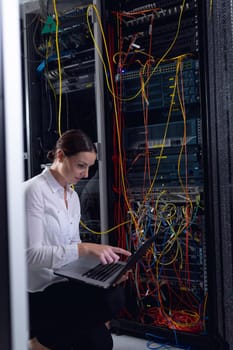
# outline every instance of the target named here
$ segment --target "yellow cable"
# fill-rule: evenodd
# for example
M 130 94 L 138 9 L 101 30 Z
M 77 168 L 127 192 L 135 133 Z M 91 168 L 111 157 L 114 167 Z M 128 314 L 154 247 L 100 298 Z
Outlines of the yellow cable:
M 116 99 L 117 97 L 114 92 L 114 86 L 112 74 L 110 69 L 110 79 L 112 87 L 110 89 L 109 82 L 109 78 L 107 78 L 107 71 L 106 66 L 101 53 L 98 46 L 97 46 L 89 24 L 89 20 L 87 17 L 87 22 L 89 26 L 90 33 L 94 42 L 96 46 L 97 51 L 102 62 L 104 69 L 107 83 L 109 90 L 114 98 L 114 105 L 116 120 L 116 126 L 118 139 L 119 157 L 119 161 L 120 165 L 119 168 L 120 172 L 120 176 L 122 184 L 124 197 L 130 214 L 137 230 L 138 227 L 135 216 L 132 211 L 130 204 L 127 197 L 124 177 L 123 164 L 121 149 L 120 138 L 120 134 L 118 121 L 117 114 L 118 116 L 116 105 Z M 148 78 L 146 82 L 142 86 L 142 87 L 135 97 L 145 88 L 145 84 L 147 84 L 152 75 L 155 71 L 161 62 L 170 51 L 174 45 L 176 41 L 177 37 L 179 33 L 181 20 L 185 2 L 184 0 L 183 3 L 180 14 L 178 24 L 177 30 L 176 34 L 172 43 L 161 59 L 159 61 L 154 69 L 153 69 L 152 73 Z M 145 199 L 145 200 L 151 191 L 155 181 L 157 174 L 164 146 L 167 131 L 173 105 L 174 98 L 175 94 L 176 86 L 175 86 L 173 91 L 171 104 L 168 117 L 167 125 L 163 141 L 163 146 L 161 149 L 160 156 L 159 158 L 155 176 Z M 89 5 L 95 10 L 97 17 L 101 30 L 103 36 L 103 40 L 106 51 L 107 60 L 108 60 L 109 67 L 111 66 L 106 43 L 102 28 L 101 22 L 96 7 L 92 5 Z M 88 16 L 88 11 L 87 14 Z
M 161 160 L 165 145 L 166 137 L 167 137 L 167 133 L 171 117 L 174 101 L 176 91 L 177 87 L 177 79 L 175 79 L 174 87 L 173 88 L 171 101 L 168 114 L 167 120 L 163 137 L 163 139 L 157 164 L 154 176 L 150 187 L 147 192 L 143 201 L 143 203 L 145 203 L 153 189 L 157 176 Z M 179 61 L 177 61 L 176 71 L 176 75 L 178 74 L 179 68 Z
M 126 99 L 123 99 L 115 95 L 114 90 L 114 89 L 110 87 L 109 82 L 109 80 L 107 70 L 102 54 L 99 47 L 98 46 L 94 37 L 93 31 L 92 31 L 88 16 L 88 11 L 87 14 L 87 22 L 90 33 L 91 36 L 96 48 L 103 66 L 105 74 L 106 79 L 106 83 L 109 91 L 112 95 L 113 97 L 118 99 L 121 101 L 130 101 L 134 99 L 139 96 L 139 95 L 142 91 L 142 87 L 134 96 L 132 96 Z M 145 83 L 145 87 L 148 84 L 152 76 L 156 71 L 161 62 L 162 62 L 172 49 L 175 44 L 176 41 L 179 34 L 182 16 L 183 15 L 184 7 L 186 0 L 183 0 L 183 2 L 181 6 L 181 10 L 179 16 L 177 30 L 174 38 L 171 44 L 159 60 L 153 69 L 151 73 L 147 79 Z M 89 4 L 88 9 L 92 7 L 96 14 L 102 35 L 104 45 L 106 52 L 106 56 L 109 64 L 109 61 L 110 63 L 107 47 L 106 41 L 101 21 L 98 11 L 98 10 L 95 5 L 90 5 Z M 111 75 L 110 73 L 110 77 L 111 79 Z
M 160 260 L 160 265 L 165 266 L 167 266 L 173 264 L 173 261 L 174 263 L 177 259 L 180 248 L 180 244 L 178 242 L 177 240 L 177 242 L 176 251 L 174 256 L 171 261 L 169 261 L 165 263 L 161 261 Z M 167 254 L 169 252 L 172 247 L 171 245 L 170 249 L 165 253 Z M 163 254 L 164 255 L 165 255 L 164 251 Z
M 204 302 L 203 313 L 203 328 L 205 329 L 206 328 L 205 325 L 205 321 L 206 313 L 207 305 L 208 295 L 208 291 L 205 296 Z
M 131 220 L 126 221 L 115 226 L 105 231 L 100 231 L 102 232 L 95 231 L 87 227 L 81 219 L 80 222 L 80 223 L 85 229 L 94 234 L 102 235 L 103 234 L 107 234 L 113 231 L 122 226 L 131 222 Z
M 187 144 L 186 134 L 187 132 L 187 125 L 186 116 L 185 105 L 184 96 L 182 98 L 181 96 L 178 82 L 177 84 L 177 92 L 181 110 L 184 123 L 184 129 L 183 140 L 178 158 L 178 176 L 181 187 L 186 197 L 186 199 L 190 204 L 191 208 L 193 205 L 191 199 L 188 192 L 187 184 L 187 182 L 185 186 L 184 184 L 180 174 L 181 162 L 181 160 L 184 148 L 186 148 L 186 144 L 184 144 L 184 140 L 185 140 Z M 179 58 L 180 62 L 180 68 L 182 63 L 182 58 Z M 177 78 L 178 80 L 178 75 Z
M 212 15 L 213 7 L 213 0 L 210 0 L 210 17 Z
M 61 64 L 60 57 L 59 42 L 58 38 L 59 28 L 59 21 L 56 3 L 56 0 L 53 0 L 53 4 L 56 22 L 56 37 L 55 35 L 56 41 L 56 49 L 58 66 L 59 80 L 59 98 L 58 117 L 58 133 L 60 137 L 62 133 L 61 130 L 61 114 L 62 96 L 62 77 Z
M 120 130 L 119 126 L 117 109 L 116 100 L 116 96 L 117 95 L 113 94 L 113 100 L 115 115 L 117 134 L 118 145 L 119 159 L 119 164 L 120 176 L 123 189 L 123 195 L 130 215 L 134 223 L 136 230 L 139 231 L 139 227 L 136 219 L 133 213 L 131 206 L 127 197 L 126 186 L 124 176 L 123 164 L 123 160 L 121 147 L 120 138 L 121 140 L 120 134 Z M 90 35 L 91 33 L 92 38 L 95 43 L 96 44 L 94 37 L 94 36 L 90 27 L 88 15 L 89 8 L 91 8 L 92 7 L 96 14 L 98 21 L 102 33 L 103 35 L 103 30 L 101 22 L 98 11 L 95 5 L 90 5 L 88 6 L 87 15 L 87 21 L 89 25 Z M 108 53 L 106 40 L 104 34 L 103 37 L 103 43 L 106 51 L 106 55 L 109 67 L 110 68 L 111 67 L 110 60 Z M 96 48 L 105 70 L 105 74 L 106 72 L 107 74 L 105 64 L 101 53 L 99 47 L 96 45 Z M 111 68 L 110 71 L 110 75 L 109 73 L 112 90 L 113 92 L 114 90 L 114 80 L 113 78 Z
M 123 161 L 120 140 L 120 134 L 118 120 L 117 115 L 116 100 L 116 96 L 114 92 L 113 94 L 114 88 L 114 84 L 111 69 L 110 70 L 110 79 L 112 87 L 110 89 L 109 83 L 107 75 L 107 71 L 105 63 L 101 52 L 99 48 L 96 44 L 96 42 L 90 26 L 88 15 L 88 11 L 91 6 L 96 14 L 102 35 L 103 35 L 103 41 L 106 52 L 106 55 L 109 67 L 111 67 L 110 63 L 110 59 L 108 53 L 106 41 L 103 30 L 100 18 L 96 6 L 90 5 L 87 11 L 87 21 L 90 33 L 91 36 L 95 45 L 101 61 L 103 65 L 105 73 L 107 85 L 114 98 L 113 100 L 116 119 L 116 124 L 118 144 L 119 158 L 119 164 L 120 174 L 123 190 L 123 194 L 130 214 L 132 218 L 135 225 L 136 229 L 139 229 L 138 224 L 135 217 L 132 212 L 132 209 L 128 200 L 126 192 L 126 188 L 125 184 L 123 166 Z M 156 66 L 153 70 L 151 75 L 148 78 L 145 84 L 149 82 L 150 78 L 157 68 L 160 63 L 166 56 L 170 51 L 174 45 L 178 36 L 180 28 L 181 20 L 184 8 L 185 0 L 183 0 L 183 3 L 179 17 L 177 31 L 172 43 L 168 49 L 159 61 Z M 163 144 L 165 141 L 167 131 L 172 109 L 172 105 L 174 98 L 175 91 L 176 87 L 174 87 L 174 91 L 172 97 L 172 102 L 170 107 L 167 125 L 165 132 Z M 158 165 L 156 171 L 156 175 L 154 178 L 150 188 L 147 195 L 148 195 L 151 191 L 155 181 L 161 158 L 164 146 L 163 146 L 160 153 L 160 157 L 158 161 Z M 141 92 L 142 88 L 141 88 L 137 95 Z M 145 202 L 147 197 L 146 195 Z

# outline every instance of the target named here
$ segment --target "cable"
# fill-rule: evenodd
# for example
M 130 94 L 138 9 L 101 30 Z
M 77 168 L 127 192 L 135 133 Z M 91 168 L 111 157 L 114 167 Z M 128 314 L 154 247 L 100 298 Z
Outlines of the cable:
M 59 29 L 59 21 L 56 3 L 56 0 L 53 0 L 53 4 L 56 22 L 56 30 L 55 35 L 56 45 L 57 61 L 58 65 L 59 81 L 59 94 L 58 113 L 58 133 L 60 137 L 62 133 L 61 128 L 61 116 L 62 98 L 62 74 L 60 57 L 59 40 L 58 41 Z
M 102 235 L 103 234 L 107 234 L 115 230 L 119 227 L 123 226 L 129 223 L 131 221 L 126 221 L 119 224 L 105 231 L 98 232 L 91 229 L 86 226 L 83 221 L 80 220 L 80 223 L 85 229 L 94 234 L 98 234 Z

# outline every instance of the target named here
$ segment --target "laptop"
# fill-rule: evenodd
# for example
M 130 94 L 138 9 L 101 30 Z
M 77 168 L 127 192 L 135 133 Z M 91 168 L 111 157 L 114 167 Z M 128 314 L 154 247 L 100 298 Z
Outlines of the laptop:
M 93 286 L 105 288 L 106 289 L 112 286 L 143 257 L 143 256 L 154 241 L 155 239 L 155 235 L 145 241 L 138 249 L 134 254 L 129 257 L 127 261 L 119 261 L 115 263 L 106 264 L 102 264 L 97 258 L 88 256 L 81 257 L 78 259 L 69 263 L 58 269 L 54 269 L 54 274 L 63 277 L 82 283 L 85 283 Z

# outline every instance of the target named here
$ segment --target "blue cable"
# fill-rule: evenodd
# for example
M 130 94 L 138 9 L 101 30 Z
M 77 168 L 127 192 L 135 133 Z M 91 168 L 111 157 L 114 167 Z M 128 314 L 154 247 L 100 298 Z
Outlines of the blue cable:
M 163 339 L 165 342 L 165 338 L 163 337 L 157 336 L 151 333 L 146 333 L 145 336 L 146 338 L 150 337 L 154 339 L 155 340 L 148 340 L 147 344 L 147 348 L 150 349 L 154 349 L 159 350 L 157 349 L 171 350 L 170 347 L 173 346 L 174 346 L 179 349 L 190 350 L 191 350 L 191 346 L 189 345 L 185 346 L 181 345 L 178 344 L 178 340 L 177 335 L 175 330 L 173 330 L 174 335 L 175 339 L 175 345 L 170 343 L 166 342 L 163 343 Z M 156 347 L 152 346 L 153 344 L 157 346 Z M 162 340 L 162 344 L 161 342 Z
M 165 340 L 165 338 L 163 337 L 157 336 L 151 333 L 146 333 L 145 336 L 147 337 L 151 337 L 158 340 L 157 344 L 159 345 L 156 347 L 150 347 L 156 342 L 153 340 L 148 340 L 147 344 L 147 348 L 150 349 L 157 349 L 155 350 L 161 349 L 168 350 L 170 349 L 166 346 L 169 344 L 165 343 L 162 343 L 164 344 L 159 343 L 159 341 L 163 340 Z

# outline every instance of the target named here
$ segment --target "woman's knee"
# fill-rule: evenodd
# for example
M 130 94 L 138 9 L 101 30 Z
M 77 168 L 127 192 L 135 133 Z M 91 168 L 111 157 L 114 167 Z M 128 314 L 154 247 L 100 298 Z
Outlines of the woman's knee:
M 118 314 L 120 310 L 124 307 L 125 303 L 125 296 L 124 289 L 122 286 L 118 286 L 114 288 L 113 288 L 108 291 L 108 295 L 106 299 L 107 301 L 107 306 L 112 317 L 113 318 Z

